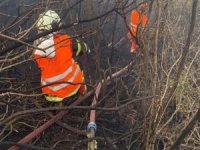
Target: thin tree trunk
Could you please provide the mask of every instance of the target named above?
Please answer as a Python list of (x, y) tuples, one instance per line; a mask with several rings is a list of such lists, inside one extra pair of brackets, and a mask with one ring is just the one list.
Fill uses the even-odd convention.
[(178, 149), (178, 148), (181, 143), (190, 132), (193, 128), (196, 122), (199, 121), (200, 121), (200, 107), (194, 116), (188, 124), (182, 131), (176, 140), (172, 145), (170, 148), (170, 150), (173, 150)]
[(179, 80), (182, 72), (184, 68), (184, 65), (186, 60), (187, 54), (188, 54), (191, 41), (191, 38), (193, 33), (196, 20), (196, 12), (198, 1), (199, 0), (193, 0), (192, 10), (192, 14), (190, 24), (190, 26), (187, 38), (186, 43), (183, 49), (182, 55), (180, 63), (178, 67), (178, 70), (176, 76), (174, 80), (174, 84), (172, 88), (169, 91), (169, 95), (167, 99), (171, 99), (172, 95), (173, 97), (174, 92), (176, 89), (178, 85)]

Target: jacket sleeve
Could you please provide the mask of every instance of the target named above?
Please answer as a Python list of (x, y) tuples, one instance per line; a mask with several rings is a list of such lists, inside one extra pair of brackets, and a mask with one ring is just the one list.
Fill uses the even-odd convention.
[(148, 20), (147, 15), (143, 15), (142, 18), (142, 26), (144, 29), (146, 25)]
[(76, 38), (78, 39), (73, 39), (72, 42), (72, 46), (73, 54), (74, 56), (78, 56), (82, 55), (86, 53), (90, 53), (90, 50), (86, 43), (80, 39)]

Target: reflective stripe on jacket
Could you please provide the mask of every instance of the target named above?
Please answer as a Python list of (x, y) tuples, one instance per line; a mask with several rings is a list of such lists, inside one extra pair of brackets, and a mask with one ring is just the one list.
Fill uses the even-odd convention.
[[(52, 96), (63, 98), (71, 96), (77, 93), (78, 90), (83, 82), (84, 79), (82, 71), (81, 71), (79, 66), (74, 60), (72, 56), (73, 56), (72, 45), (72, 40), (68, 35), (64, 35), (56, 34), (52, 38), (54, 45), (49, 45), (49, 47), (53, 47), (55, 51), (55, 56), (53, 57), (49, 57), (47, 56), (43, 57), (37, 54), (34, 54), (33, 56), (37, 63), (41, 71), (41, 85), (45, 87), (42, 88), (43, 93)], [(44, 45), (45, 39), (41, 44), (43, 43)]]

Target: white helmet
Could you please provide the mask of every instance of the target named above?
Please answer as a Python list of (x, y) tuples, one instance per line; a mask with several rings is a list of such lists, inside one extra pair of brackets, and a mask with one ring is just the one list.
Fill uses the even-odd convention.
[(58, 26), (61, 20), (59, 16), (56, 12), (52, 10), (49, 10), (45, 12), (41, 14), (40, 14), (36, 24), (37, 29), (42, 30), (51, 30), (52, 28), (52, 24), (57, 23), (58, 23)]

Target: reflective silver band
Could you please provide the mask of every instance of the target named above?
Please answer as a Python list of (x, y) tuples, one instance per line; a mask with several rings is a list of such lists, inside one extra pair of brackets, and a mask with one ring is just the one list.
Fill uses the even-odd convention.
[(67, 82), (70, 82), (68, 83), (63, 83), (56, 86), (52, 86), (54, 87), (51, 86), (47, 87), (53, 91), (57, 91), (63, 88), (65, 88), (70, 85), (72, 85), (69, 83), (73, 83), (74, 79), (77, 77), (79, 70), (79, 68), (78, 65), (74, 74)]
[[(73, 82), (77, 76), (80, 70), (78, 65), (77, 65), (74, 75), (66, 82), (70, 82), (68, 83), (59, 83), (61, 84), (54, 86), (56, 85), (48, 86), (47, 88), (51, 89), (53, 91), (57, 91), (63, 88), (65, 88), (70, 85), (72, 85), (69, 83), (73, 83)], [(45, 80), (41, 80), (42, 85), (47, 85), (47, 82)]]

